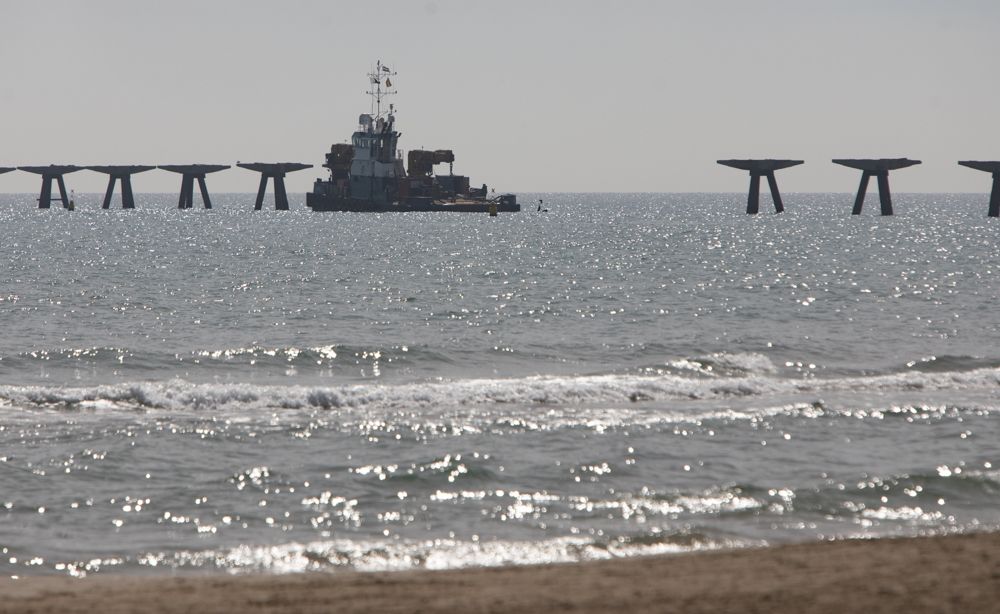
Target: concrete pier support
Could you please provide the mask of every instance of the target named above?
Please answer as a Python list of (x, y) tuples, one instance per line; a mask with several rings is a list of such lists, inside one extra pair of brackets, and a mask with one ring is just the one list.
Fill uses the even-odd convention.
[(289, 210), (289, 205), (283, 177), (288, 173), (313, 167), (312, 165), (300, 163), (238, 163), (238, 167), (261, 173), (261, 178), (254, 208), (256, 210), (262, 210), (268, 179), (274, 179), (274, 201), (276, 210)]
[(989, 203), (988, 213), (988, 217), (1000, 217), (1000, 161), (959, 161), (957, 164), (970, 168), (992, 174), (992, 186)]
[(894, 214), (888, 180), (888, 175), (890, 171), (920, 164), (922, 161), (900, 158), (898, 159), (833, 159), (833, 163), (863, 171), (852, 214), (858, 216), (861, 212), (870, 179), (873, 175), (877, 178), (880, 196), (881, 214), (886, 217)]
[(750, 172), (750, 187), (746, 214), (757, 214), (759, 210), (760, 179), (762, 176), (767, 178), (768, 183), (776, 213), (782, 213), (784, 209), (774, 174), (775, 171), (805, 163), (799, 160), (750, 159), (740, 160), (729, 159), (731, 160), (717, 160), (718, 164)]
[(50, 208), (52, 196), (52, 183), (54, 179), (57, 183), (62, 204), (65, 209), (70, 209), (70, 204), (64, 180), (64, 175), (81, 170), (82, 167), (71, 165), (51, 165), (49, 166), (26, 166), (18, 167), (18, 170), (40, 175), (42, 176), (42, 186), (38, 203), (38, 208), (42, 209), (46, 209)]
[(231, 168), (229, 165), (217, 165), (196, 164), (192, 165), (161, 165), (157, 168), (182, 175), (181, 190), (178, 205), (178, 209), (189, 209), (193, 207), (193, 194), (195, 180), (198, 183), (205, 209), (211, 209), (212, 205), (205, 179), (206, 175)]
[(155, 169), (155, 166), (124, 165), (120, 166), (89, 166), (85, 169), (109, 175), (109, 182), (102, 205), (102, 209), (109, 209), (116, 182), (121, 181), (121, 196), (123, 209), (135, 209), (135, 202), (131, 182), (131, 175)]

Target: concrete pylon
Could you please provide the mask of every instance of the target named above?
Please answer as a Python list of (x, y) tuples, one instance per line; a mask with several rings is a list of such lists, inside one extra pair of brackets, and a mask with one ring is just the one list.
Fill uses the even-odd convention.
[(178, 209), (189, 209), (193, 207), (193, 188), (195, 180), (197, 180), (205, 209), (212, 209), (212, 203), (208, 192), (205, 178), (207, 174), (217, 172), (231, 168), (231, 165), (219, 165), (194, 164), (190, 165), (161, 165), (157, 168), (182, 175), (182, 181)]
[(155, 166), (126, 165), (107, 165), (103, 166), (87, 166), (86, 169), (109, 175), (109, 181), (102, 207), (109, 210), (116, 182), (120, 180), (121, 184), (122, 209), (135, 209), (135, 204), (131, 181), (131, 175), (155, 169)]
[(884, 217), (893, 215), (893, 210), (888, 180), (889, 171), (904, 168), (922, 163), (921, 161), (904, 158), (898, 159), (833, 159), (833, 163), (863, 171), (862, 177), (852, 213), (852, 215), (860, 215), (871, 175), (877, 177), (880, 197), (881, 213)]
[(988, 211), (988, 217), (1000, 217), (1000, 161), (959, 161), (957, 164), (980, 171), (988, 172), (992, 174), (992, 186)]
[(38, 203), (38, 208), (43, 209), (50, 209), (52, 193), (52, 181), (56, 180), (60, 193), (60, 198), (64, 208), (69, 210), (70, 204), (64, 180), (64, 175), (81, 170), (83, 167), (72, 165), (51, 165), (47, 166), (22, 166), (17, 169), (42, 176), (42, 186)]
[(268, 179), (274, 179), (274, 198), (276, 210), (288, 210), (289, 206), (284, 181), (286, 173), (310, 168), (314, 165), (299, 163), (238, 163), (238, 167), (261, 173), (261, 177), (254, 209), (258, 210), (262, 209), (267, 186)]
[(757, 214), (759, 210), (760, 180), (762, 176), (767, 178), (776, 213), (782, 213), (784, 209), (774, 174), (775, 171), (802, 164), (802, 160), (746, 159), (740, 160), (732, 159), (728, 160), (717, 160), (718, 164), (750, 172), (750, 187), (746, 214)]

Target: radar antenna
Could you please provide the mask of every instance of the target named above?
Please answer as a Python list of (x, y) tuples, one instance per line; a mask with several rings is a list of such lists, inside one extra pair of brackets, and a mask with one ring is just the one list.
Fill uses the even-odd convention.
[(381, 110), (382, 98), (399, 93), (393, 87), (391, 78), (395, 77), (397, 73), (393, 71), (379, 60), (376, 65), (374, 71), (368, 74), (372, 90), (365, 92), (372, 97), (372, 112), (375, 119), (379, 118), (382, 114)]

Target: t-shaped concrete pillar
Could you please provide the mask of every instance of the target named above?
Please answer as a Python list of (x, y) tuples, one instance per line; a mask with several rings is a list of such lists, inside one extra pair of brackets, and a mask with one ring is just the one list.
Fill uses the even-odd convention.
[(196, 164), (192, 165), (161, 165), (157, 168), (182, 175), (182, 182), (178, 209), (189, 209), (193, 207), (193, 191), (194, 181), (197, 180), (205, 209), (211, 209), (212, 206), (205, 180), (206, 174), (212, 173), (231, 168), (229, 165), (214, 165)]
[(42, 176), (42, 187), (38, 201), (40, 209), (49, 209), (51, 202), (52, 182), (54, 178), (57, 182), (61, 200), (64, 208), (69, 210), (70, 206), (63, 175), (81, 170), (82, 167), (71, 165), (51, 165), (49, 166), (22, 166), (17, 169)]
[(802, 164), (804, 162), (800, 160), (748, 159), (744, 160), (717, 160), (718, 164), (742, 170), (749, 171), (751, 180), (746, 214), (757, 214), (759, 209), (760, 177), (766, 175), (776, 213), (783, 212), (784, 208), (778, 189), (774, 173), (774, 171)]
[(268, 179), (273, 177), (274, 183), (275, 210), (289, 210), (289, 205), (284, 183), (284, 177), (286, 173), (311, 168), (313, 165), (298, 163), (237, 163), (238, 167), (262, 173), (254, 209), (262, 210)]
[(881, 209), (882, 216), (893, 216), (893, 211), (888, 180), (889, 171), (904, 168), (922, 163), (920, 161), (901, 158), (899, 159), (833, 159), (833, 163), (861, 170), (863, 173), (852, 215), (860, 215), (870, 177), (876, 176), (878, 181)]
[(988, 212), (988, 217), (1000, 217), (1000, 161), (959, 161), (958, 164), (964, 166), (977, 170), (991, 173), (993, 179)]
[(89, 170), (109, 175), (109, 181), (102, 207), (104, 209), (109, 209), (116, 181), (121, 180), (122, 209), (135, 209), (135, 202), (130, 179), (132, 174), (148, 171), (157, 168), (154, 166), (147, 166), (125, 165), (123, 166), (91, 166), (85, 167)]

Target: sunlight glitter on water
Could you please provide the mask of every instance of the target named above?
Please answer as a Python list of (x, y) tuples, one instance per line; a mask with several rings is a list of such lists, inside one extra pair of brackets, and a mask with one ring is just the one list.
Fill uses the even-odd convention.
[(1000, 525), (996, 504), (1000, 365), (994, 230), (965, 196), (899, 195), (896, 219), (851, 218), (845, 195), (789, 195), (786, 214), (748, 218), (741, 213), (745, 195), (543, 195), (553, 213), (488, 219), (473, 216), (249, 215), (220, 196), (218, 209), (196, 217), (142, 203), (134, 215), (81, 208), (74, 216), (4, 208), (6, 268), (0, 270), (0, 314), (11, 323), (0, 348), (0, 569), (3, 575), (168, 569), (283, 570), (473, 565), (570, 560), (741, 544), (978, 530)]

